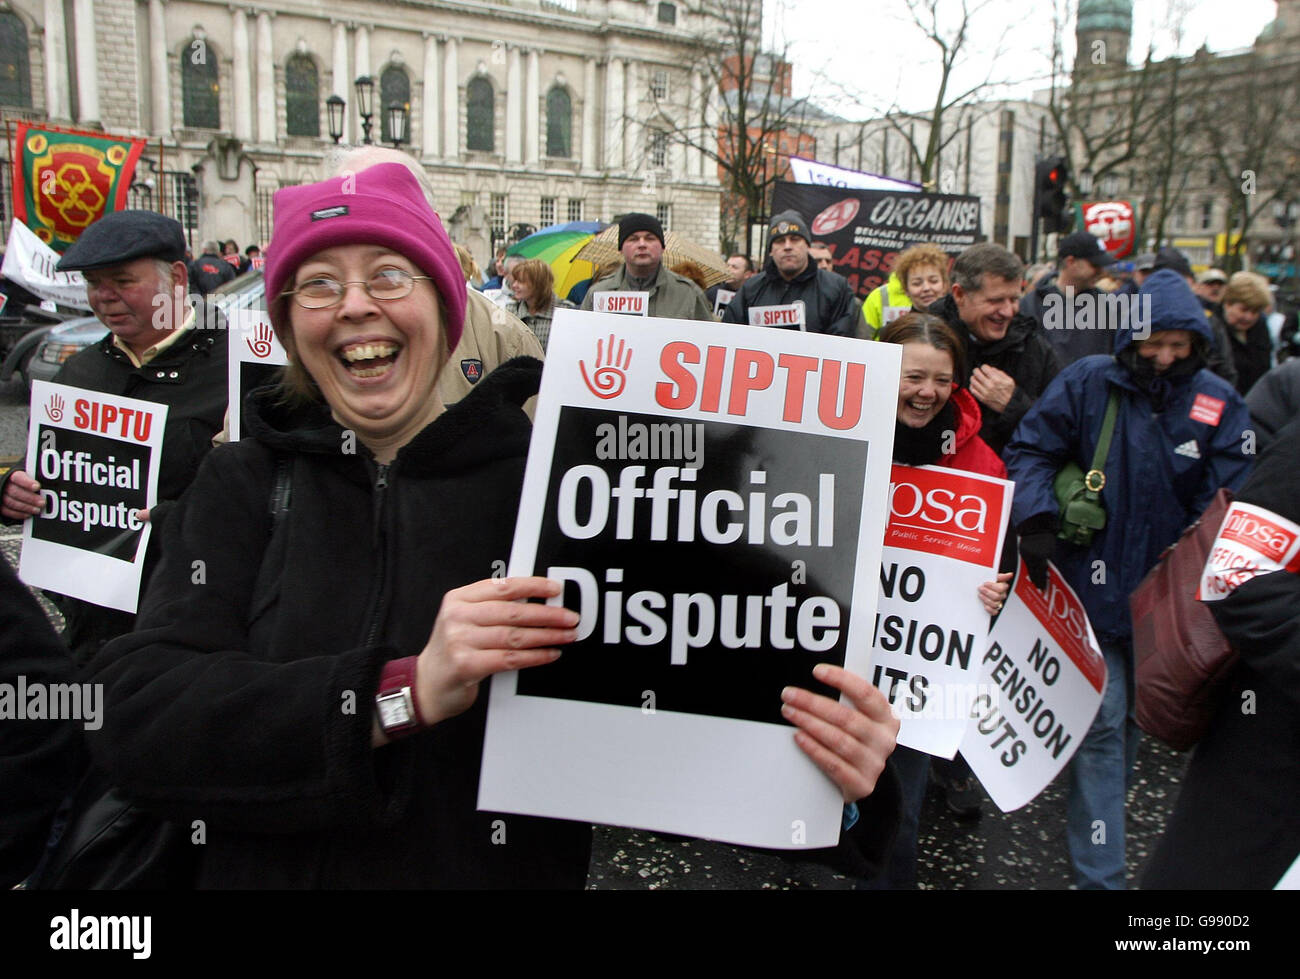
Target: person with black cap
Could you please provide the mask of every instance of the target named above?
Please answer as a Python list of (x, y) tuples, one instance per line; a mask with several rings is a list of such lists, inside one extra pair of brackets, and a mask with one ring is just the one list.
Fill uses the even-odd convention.
[(1043, 277), (1020, 301), (1020, 312), (1034, 318), (1042, 327), (1064, 365), (1093, 354), (1109, 355), (1112, 351), (1119, 317), (1106, 315), (1113, 307), (1098, 301), (1103, 294), (1095, 286), (1105, 270), (1115, 263), (1115, 259), (1093, 234), (1083, 231), (1061, 237), (1058, 247), (1058, 263), (1055, 272)]
[(723, 322), (747, 324), (751, 322), (751, 311), (757, 308), (802, 305), (802, 322), (797, 325), (782, 323), (787, 328), (798, 328), (811, 332), (852, 337), (856, 314), (852, 293), (845, 279), (821, 268), (810, 258), (811, 241), (807, 223), (797, 211), (787, 210), (774, 216), (769, 227), (769, 254), (761, 272), (748, 279), (741, 287), (723, 313)]
[[(55, 377), (54, 382), (97, 392), (151, 401), (168, 406), (159, 470), (158, 501), (148, 514), (155, 528), (146, 558), (142, 586), (153, 565), (167, 512), (192, 481), (214, 435), (222, 429), (227, 403), (227, 339), (218, 321), (187, 302), (188, 277), (183, 230), (179, 222), (152, 211), (128, 210), (111, 213), (89, 226), (58, 262), (57, 271), (81, 271), (85, 277), (88, 301), (95, 315), (111, 331), (102, 341), (70, 357)], [(59, 602), (66, 621), (66, 637), (79, 665), (86, 662), (107, 640), (132, 630), (134, 615), (67, 598)], [(0, 487), (0, 516), (11, 522), (37, 516), (45, 507), (39, 484), (23, 469), (15, 469)]]
[(618, 240), (624, 263), (614, 273), (594, 283), (584, 298), (581, 309), (594, 310), (595, 294), (602, 292), (644, 292), (649, 294), (647, 308), (649, 317), (688, 319), (715, 322), (710, 306), (702, 290), (691, 280), (670, 270), (662, 263), (665, 241), (661, 221), (646, 213), (629, 213), (620, 219)]

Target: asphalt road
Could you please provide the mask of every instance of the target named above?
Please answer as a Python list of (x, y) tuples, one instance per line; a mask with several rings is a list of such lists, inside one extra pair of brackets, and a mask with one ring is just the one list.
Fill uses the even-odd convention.
[[(1066, 780), (1064, 774), (1033, 802), (1015, 813), (1002, 814), (986, 799), (980, 820), (961, 822), (948, 814), (939, 791), (933, 784), (923, 807), (919, 842), (918, 887), (925, 890), (978, 889), (1066, 889), (1072, 884), (1064, 833)], [(663, 837), (642, 831), (599, 827), (587, 886), (596, 889), (848, 889), (853, 882), (815, 863), (791, 861), (713, 842)], [(1187, 758), (1148, 738), (1140, 746), (1128, 799), (1128, 875), (1134, 887), (1173, 807)], [(23, 452), (27, 418), (26, 395), (17, 384), (0, 385), (0, 468)], [(16, 567), (20, 545), (16, 528), (0, 528), (0, 550)]]

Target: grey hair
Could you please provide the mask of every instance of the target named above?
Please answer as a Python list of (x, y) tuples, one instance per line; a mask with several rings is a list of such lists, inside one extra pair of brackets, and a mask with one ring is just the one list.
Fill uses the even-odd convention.
[(215, 240), (205, 240), (202, 245), (202, 251), (205, 253), (220, 254), (220, 244)]
[(372, 145), (359, 147), (349, 151), (342, 156), (334, 172), (334, 177), (347, 171), (359, 172), (381, 163), (400, 163), (414, 175), (429, 206), (437, 215), (438, 211), (434, 198), (435, 191), (426, 171), (417, 161), (408, 154), (392, 148)]
[(970, 246), (959, 254), (952, 269), (953, 285), (960, 285), (964, 292), (978, 292), (982, 289), (984, 276), (989, 275), (1019, 283), (1023, 274), (1023, 263), (1015, 254), (1001, 246), (986, 242)]

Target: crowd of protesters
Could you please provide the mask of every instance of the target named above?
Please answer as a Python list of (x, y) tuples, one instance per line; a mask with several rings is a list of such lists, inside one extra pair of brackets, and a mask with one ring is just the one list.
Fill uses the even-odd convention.
[[(570, 308), (546, 263), (498, 253), (483, 287), (503, 290), (500, 306), (471, 286), (483, 277), (470, 254), (447, 239), (426, 177), (401, 154), (370, 148), (343, 161), (351, 176), (279, 191), (269, 254), (211, 240), (190, 260), (177, 223), (124, 211), (92, 226), (59, 265), (85, 271), (91, 305), (111, 334), (67, 363), (58, 381), (172, 404), (163, 458), (185, 457), (158, 504), (138, 617), (89, 617), (77, 602), (64, 603), (80, 674), (104, 685), (110, 709), (99, 732), (8, 722), (0, 730), (0, 887), (125, 883), (122, 875), (81, 876), (65, 840), (87, 794), (109, 786), (155, 821), (205, 819), (209, 843), (167, 885), (215, 887), (576, 887), (585, 881), (591, 828), (552, 820), (512, 820), (512, 847), (491, 847), (490, 815), (474, 810), (485, 713), (477, 687), (496, 672), (550, 663), (575, 636), (576, 614), (556, 606), (514, 601), (554, 597), (559, 586), (542, 578), (482, 579), (492, 557), (508, 552), (541, 364), (557, 312)], [(686, 262), (668, 266), (663, 225), (650, 214), (625, 214), (618, 226), (619, 263), (598, 271), (578, 305), (590, 311), (603, 291), (645, 293), (650, 316), (747, 325), (763, 306), (799, 308), (801, 330), (902, 346), (893, 459), (1009, 478), (1016, 486), (1002, 572), (979, 589), (987, 613), (1001, 610), (1018, 556), (1041, 589), (1051, 560), (1083, 600), (1108, 669), (1100, 710), (1070, 765), (1067, 840), (1079, 888), (1125, 887), (1125, 798), (1136, 747), (1133, 632), (1127, 596), (1222, 487), (1289, 522), (1300, 522), (1300, 360), (1274, 366), (1268, 282), (1251, 273), (1193, 272), (1175, 249), (1137, 258), (1129, 278), (1090, 234), (1062, 236), (1056, 265), (1028, 271), (1011, 251), (984, 242), (953, 256), (924, 241), (901, 252), (888, 279), (859, 300), (798, 212), (773, 216), (763, 263), (732, 254), (720, 283)], [(1300, 577), (1293, 566), (1247, 580), (1211, 610), (1241, 655), (1233, 689), (1258, 691), (1268, 723), (1244, 721), (1228, 702), (1193, 759), (1183, 797), (1144, 883), (1154, 887), (1271, 887), (1300, 853)], [(845, 694), (844, 703), (794, 689), (789, 716), (846, 802), (842, 852), (825, 855), (873, 889), (914, 887), (918, 823), (931, 757), (894, 745), (898, 724), (879, 690), (841, 669), (817, 678)], [(145, 317), (158, 296), (213, 289), (264, 262), (271, 323), (291, 358), (282, 383), (248, 401), (244, 441), (209, 452), (225, 406), (192, 393), (225, 381), (225, 359), (180, 311), (168, 331)], [(15, 576), (0, 567), (0, 676), (71, 677), (75, 665)], [(1104, 527), (1083, 547), (1063, 540), (1053, 479), (1068, 462), (1089, 469), (1108, 415)], [(934, 766), (954, 814), (978, 816), (979, 786), (962, 758)], [(0, 515), (14, 523), (41, 511), (40, 485), (20, 466), (0, 486)], [(1074, 331), (1071, 318), (1106, 294), (1126, 297), (1119, 317)], [(151, 392), (140, 378), (183, 357), (186, 383)], [(322, 711), (348, 690), (372, 710)], [(202, 559), (213, 586), (190, 588), (190, 568)], [(341, 461), (336, 446), (351, 431), (363, 449)], [(370, 383), (376, 372), (398, 378), (396, 393)], [(373, 625), (360, 645), (352, 624)]]

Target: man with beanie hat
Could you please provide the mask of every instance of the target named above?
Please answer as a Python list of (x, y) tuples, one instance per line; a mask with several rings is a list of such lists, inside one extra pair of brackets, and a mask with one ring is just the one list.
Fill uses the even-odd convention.
[(810, 240), (807, 222), (793, 209), (774, 216), (769, 228), (769, 254), (762, 271), (746, 280), (723, 313), (723, 322), (744, 324), (751, 323), (751, 311), (764, 307), (801, 305), (803, 321), (798, 328), (811, 332), (852, 337), (855, 317), (852, 293), (846, 281), (832, 272), (821, 269), (810, 258)]
[(602, 292), (648, 292), (648, 317), (690, 319), (713, 322), (714, 318), (703, 291), (691, 280), (663, 267), (664, 233), (660, 221), (650, 214), (631, 213), (623, 216), (619, 223), (619, 249), (623, 257), (623, 264), (618, 270), (593, 284), (584, 297), (581, 309), (594, 310), (595, 294)]
[[(127, 210), (108, 214), (88, 227), (63, 255), (56, 269), (84, 272), (89, 306), (110, 332), (103, 340), (66, 360), (53, 381), (96, 392), (157, 402), (168, 407), (160, 459), (158, 501), (149, 513), (154, 527), (145, 561), (142, 590), (156, 561), (166, 516), (193, 479), (217, 432), (222, 429), (227, 402), (227, 337), (219, 322), (186, 302), (189, 280), (182, 226), (176, 221), (151, 211)], [(134, 615), (66, 597), (59, 602), (66, 621), (66, 637), (78, 664), (84, 663), (109, 639), (132, 630)], [(18, 468), (0, 486), (0, 513), (6, 521), (25, 520), (45, 509), (38, 483)]]
[[(1123, 889), (1125, 885), (1125, 783), (1136, 753), (1138, 732), (1134, 720), (1134, 657), (1128, 597), (1184, 528), (1199, 518), (1220, 487), (1238, 488), (1248, 476), (1252, 459), (1243, 433), (1252, 425), (1244, 402), (1231, 385), (1204, 367), (1213, 335), (1196, 298), (1176, 271), (1158, 268), (1141, 286), (1140, 298), (1150, 304), (1151, 318), (1140, 325), (1131, 314), (1120, 327), (1113, 356), (1088, 356), (1063, 369), (1024, 416), (1002, 455), (1014, 484), (1013, 516), (1020, 538), (1020, 553), (1032, 582), (1043, 590), (1050, 558), (1083, 602), (1107, 665), (1107, 679), (1099, 712), (1071, 763), (1067, 838), (1079, 888)], [(1107, 523), (1085, 547), (1058, 540), (1059, 505), (1053, 486), (1057, 473), (1070, 461), (1090, 469), (1111, 397), (1117, 407), (1101, 492)]]

